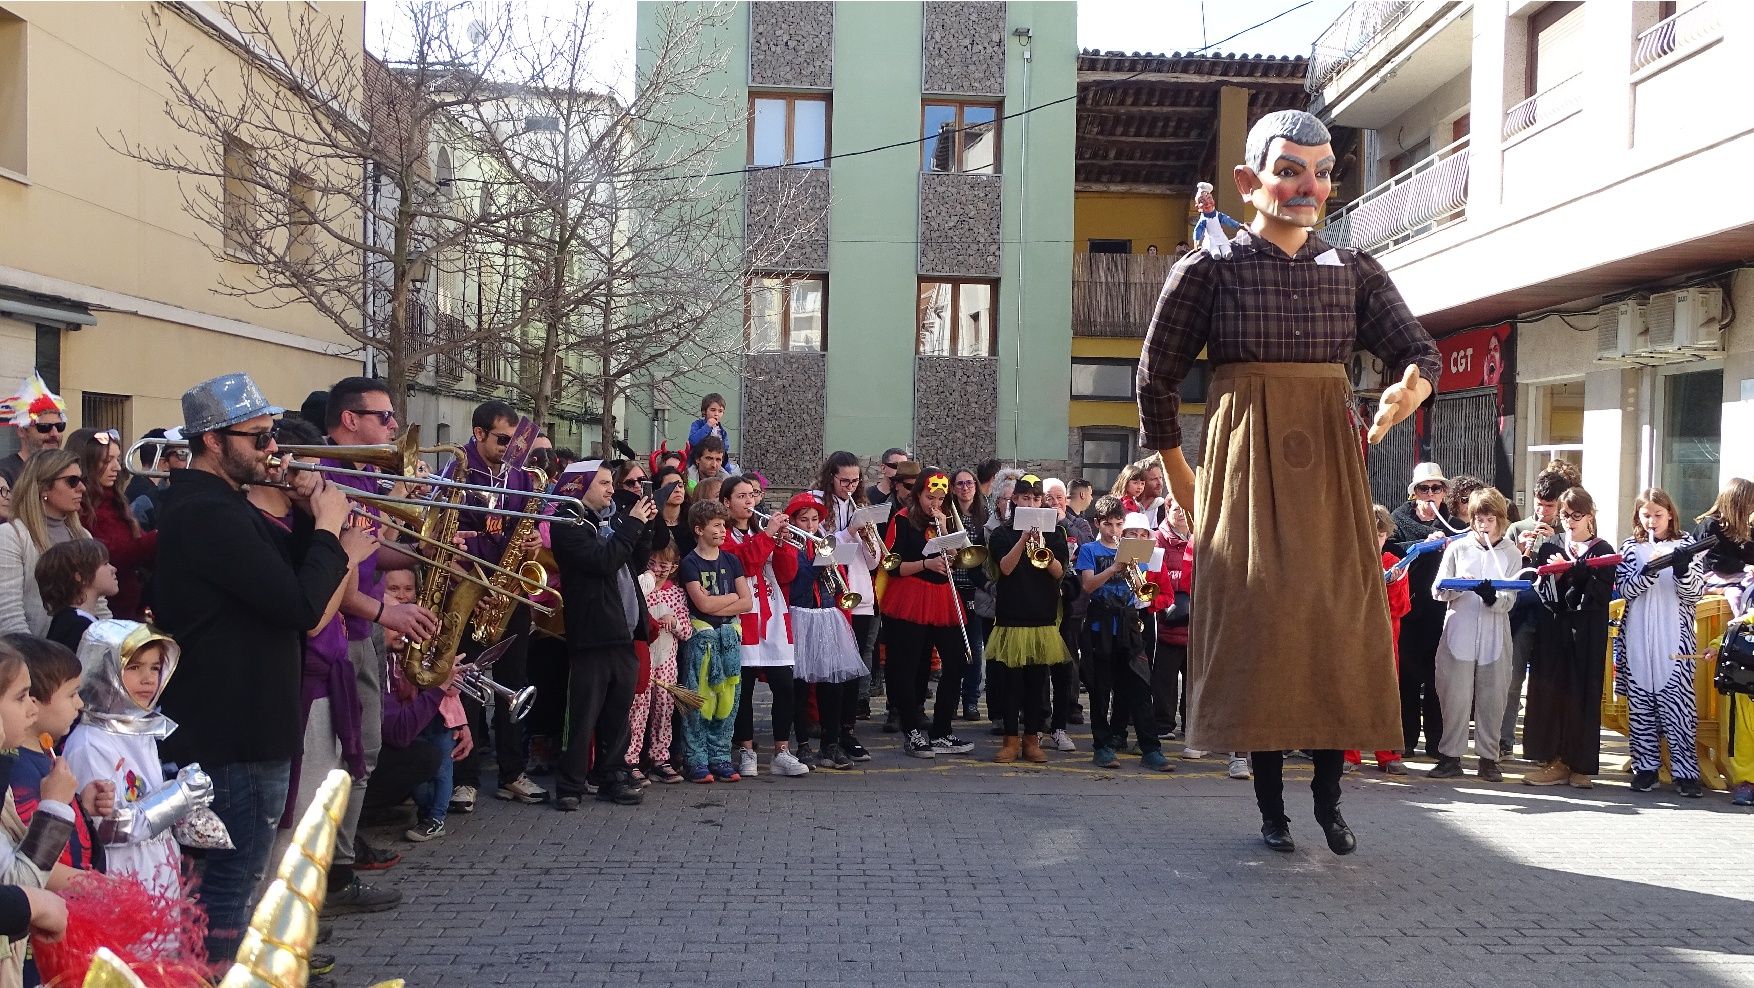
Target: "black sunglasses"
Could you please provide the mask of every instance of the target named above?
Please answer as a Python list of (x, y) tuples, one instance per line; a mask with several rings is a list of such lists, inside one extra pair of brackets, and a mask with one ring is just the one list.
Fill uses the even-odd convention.
[(219, 429), (213, 430), (222, 435), (253, 440), (254, 448), (259, 451), (266, 450), (274, 441), (278, 432), (278, 425), (262, 431), (249, 431), (226, 429)]
[(1423, 484), (1416, 486), (1415, 491), (1422, 493), (1437, 493), (1447, 490), (1446, 486), (1442, 484)]
[(349, 409), (353, 414), (364, 416), (373, 416), (377, 418), (380, 424), (386, 426), (397, 417), (395, 410)]
[(37, 432), (42, 435), (47, 435), (52, 432), (60, 433), (65, 431), (67, 427), (67, 423), (63, 421), (55, 423), (34, 423), (34, 427)]
[(503, 446), (508, 445), (512, 442), (514, 437), (512, 434), (494, 433), (488, 433), (489, 437), (497, 444)]
[(75, 474), (57, 477), (56, 480), (64, 484), (70, 489), (76, 489), (83, 488), (86, 482), (83, 476)]

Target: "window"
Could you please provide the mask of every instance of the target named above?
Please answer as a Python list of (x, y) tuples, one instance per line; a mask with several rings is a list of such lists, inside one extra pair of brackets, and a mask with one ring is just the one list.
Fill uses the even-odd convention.
[(1135, 434), (1129, 431), (1085, 429), (1081, 435), (1081, 476), (1090, 481), (1099, 494), (1111, 489), (1123, 468), (1136, 459)]
[(828, 97), (820, 95), (792, 95), (770, 94), (752, 96), (749, 123), (749, 164), (753, 166), (796, 165), (800, 167), (825, 167), (829, 144)]
[(288, 175), (288, 259), (295, 264), (310, 264), (315, 256), (315, 223), (316, 195), (313, 181), (308, 175), (294, 170)]
[(996, 354), (996, 281), (920, 281), (918, 291), (918, 332), (915, 349), (921, 355), (990, 357)]
[(101, 430), (112, 429), (122, 436), (130, 435), (126, 419), (129, 403), (128, 396), (85, 391), (81, 395), (81, 427)]
[(227, 137), (224, 142), (223, 159), (224, 177), (222, 193), (223, 243), (227, 250), (241, 249), (248, 243), (256, 222), (255, 209), (253, 147), (234, 137)]
[(747, 295), (746, 325), (749, 352), (820, 352), (825, 350), (826, 328), (826, 277), (822, 275), (783, 276), (779, 275), (759, 275), (751, 278)]
[(996, 104), (970, 103), (955, 101), (928, 101), (923, 104), (923, 127), (922, 170), (926, 172), (997, 174), (1000, 155), (998, 109)]
[(1071, 398), (1086, 400), (1132, 401), (1136, 398), (1135, 383), (1138, 361), (1118, 358), (1084, 358), (1074, 357), (1071, 366)]
[(1663, 396), (1660, 455), (1661, 459), (1661, 485), (1675, 500), (1682, 524), (1710, 508), (1718, 492), (1722, 448), (1723, 370), (1717, 369), (1662, 376)]
[(1583, 31), (1584, 5), (1579, 2), (1555, 2), (1548, 5), (1529, 18), (1529, 36), (1526, 86), (1529, 96), (1545, 92), (1582, 71), (1586, 56)]
[(27, 23), (20, 18), (0, 9), (0, 168), (19, 176), (26, 176), (28, 169), (28, 106)]
[(1089, 239), (1088, 244), (1088, 252), (1094, 254), (1098, 253), (1111, 254), (1130, 254), (1132, 250), (1132, 241), (1128, 239)]

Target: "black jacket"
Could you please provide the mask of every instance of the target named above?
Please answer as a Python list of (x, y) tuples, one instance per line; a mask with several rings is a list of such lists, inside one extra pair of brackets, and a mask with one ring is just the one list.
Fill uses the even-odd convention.
[[(582, 524), (550, 523), (550, 535), (553, 552), (560, 569), (568, 652), (648, 641), (648, 614), (644, 596), (638, 588), (637, 577), (649, 560), (652, 536), (649, 526), (618, 510), (609, 526), (611, 533), (604, 537), (601, 520), (587, 513)], [(635, 581), (633, 595), (636, 599), (637, 619), (631, 636), (626, 629), (617, 575), (624, 568)]]
[(345, 554), (336, 536), (316, 529), (309, 515), (294, 511), (290, 537), (279, 531), (244, 496), (216, 476), (197, 470), (175, 470), (159, 521), (158, 555), (148, 597), (158, 622), (181, 646), (181, 662), (162, 699), (162, 710), (180, 726), (159, 748), (167, 762), (215, 764), (290, 759), (302, 749), (301, 669), (304, 634), (315, 627), (348, 568)]
[[(1408, 623), (1435, 622), (1441, 624), (1447, 605), (1433, 598), (1429, 590), (1435, 580), (1443, 555), (1442, 550), (1428, 552), (1408, 565), (1408, 578), (1411, 589), (1411, 610), (1403, 620), (1403, 626)], [(1390, 515), (1396, 526), (1389, 539), (1387, 549), (1404, 558), (1409, 549), (1435, 533), (1447, 535), (1453, 534), (1443, 522), (1447, 515), (1440, 506), (1438, 520), (1428, 523), (1419, 520), (1412, 500), (1396, 507)]]

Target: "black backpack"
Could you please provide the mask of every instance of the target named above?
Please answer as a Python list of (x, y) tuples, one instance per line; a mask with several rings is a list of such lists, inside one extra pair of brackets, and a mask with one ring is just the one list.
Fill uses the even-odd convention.
[(1721, 693), (1754, 695), (1754, 622), (1741, 622), (1728, 627), (1718, 654), (1714, 683)]

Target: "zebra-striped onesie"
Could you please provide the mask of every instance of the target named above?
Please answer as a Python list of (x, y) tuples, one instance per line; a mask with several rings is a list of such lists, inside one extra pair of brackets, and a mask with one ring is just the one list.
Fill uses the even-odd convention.
[(1698, 720), (1693, 658), (1675, 659), (1696, 652), (1694, 611), (1705, 590), (1702, 553), (1682, 573), (1672, 568), (1654, 576), (1643, 576), (1641, 570), (1647, 562), (1694, 541), (1686, 534), (1678, 541), (1648, 542), (1629, 539), (1620, 547), (1623, 558), (1616, 575), (1616, 587), (1626, 602), (1620, 634), (1615, 640), (1616, 689), (1628, 699), (1631, 754), (1635, 772), (1656, 772), (1660, 765), (1659, 737), (1668, 741), (1671, 772), (1675, 779), (1697, 779), (1701, 776), (1696, 750)]

